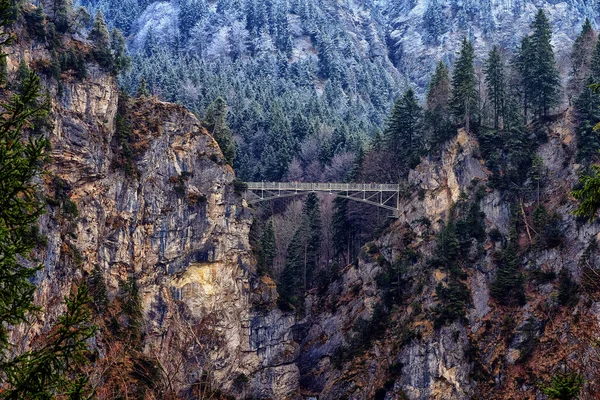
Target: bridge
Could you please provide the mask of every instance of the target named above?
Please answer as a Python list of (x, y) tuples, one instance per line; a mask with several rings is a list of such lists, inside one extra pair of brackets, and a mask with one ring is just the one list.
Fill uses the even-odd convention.
[(247, 182), (247, 189), (245, 193), (245, 197), (248, 204), (252, 204), (264, 201), (294, 196), (304, 194), (308, 192), (319, 192), (333, 194), (339, 197), (361, 202), (383, 208), (392, 211), (394, 217), (398, 217), (399, 213), (400, 185), (394, 184), (333, 183), (316, 183), (294, 182)]

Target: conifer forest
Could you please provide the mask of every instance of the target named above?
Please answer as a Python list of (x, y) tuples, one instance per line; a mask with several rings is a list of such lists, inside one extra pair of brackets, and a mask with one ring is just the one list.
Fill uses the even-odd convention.
[(373, 400), (600, 400), (600, 1), (589, 0), (0, 0), (0, 400), (173, 400), (177, 399)]

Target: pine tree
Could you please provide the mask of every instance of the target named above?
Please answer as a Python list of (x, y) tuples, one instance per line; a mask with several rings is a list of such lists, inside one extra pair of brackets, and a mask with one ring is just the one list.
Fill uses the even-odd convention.
[(549, 20), (543, 10), (540, 9), (537, 14), (532, 24), (531, 47), (533, 63), (533, 70), (531, 76), (532, 80), (527, 83), (527, 88), (530, 93), (530, 99), (532, 107), (538, 118), (547, 116), (551, 108), (557, 105), (559, 101), (560, 78), (557, 70), (553, 48), (551, 43), (552, 31)]
[(506, 91), (505, 75), (503, 61), (497, 46), (494, 46), (490, 52), (486, 62), (484, 71), (485, 75), (485, 80), (488, 91), (488, 96), (493, 107), (494, 125), (495, 130), (499, 129), (500, 124), (500, 120), (504, 113), (504, 106)]
[(518, 268), (518, 259), (514, 243), (510, 243), (498, 256), (498, 266), (495, 278), (491, 287), (491, 293), (502, 305), (522, 305), (525, 303), (524, 284), (524, 279)]
[(311, 289), (315, 284), (315, 276), (319, 263), (321, 239), (321, 218), (318, 198), (315, 193), (309, 193), (303, 209), (302, 222), (298, 228), (288, 247), (286, 262), (278, 283), (278, 290), (280, 297), (279, 305), (283, 309), (289, 309), (290, 306), (295, 307), (301, 306), (301, 299), (307, 290)]
[(588, 165), (593, 162), (600, 149), (600, 136), (595, 127), (600, 121), (600, 93), (589, 87), (600, 82), (591, 76), (587, 79), (587, 83), (583, 88), (581, 93), (575, 102), (576, 115), (579, 123), (576, 129), (577, 145), (577, 149), (576, 158), (578, 162)]
[(73, 21), (73, 0), (54, 0), (52, 4), (53, 6), (53, 10), (52, 21), (53, 21), (57, 31), (61, 33), (71, 32), (71, 25)]
[(102, 13), (99, 9), (95, 16), (92, 27), (87, 38), (93, 43), (93, 55), (100, 65), (106, 68), (111, 68), (113, 64), (113, 60), (111, 52), (111, 38), (105, 21)]
[(271, 274), (275, 255), (275, 235), (272, 222), (270, 219), (264, 227), (260, 238), (257, 265), (257, 271), (259, 275), (266, 275)]
[(337, 197), (334, 200), (334, 211), (331, 224), (332, 232), (332, 238), (335, 257), (343, 257), (345, 265), (350, 262), (351, 254), (351, 248), (353, 232), (353, 227), (348, 215), (348, 205), (349, 199)]
[(594, 48), (592, 52), (590, 64), (590, 74), (596, 83), (600, 83), (600, 40), (597, 40)]
[(429, 84), (426, 99), (426, 103), (425, 120), (432, 133), (431, 141), (433, 145), (437, 144), (449, 139), (452, 129), (449, 104), (451, 91), (450, 76), (450, 72), (447, 66), (441, 60), (437, 66), (434, 74)]
[(422, 132), (422, 110), (412, 89), (408, 89), (405, 93), (395, 104), (388, 122), (388, 125), (384, 133), (384, 138), (388, 150), (392, 152), (397, 162), (397, 167), (407, 171), (418, 162), (423, 147)]
[(130, 68), (131, 60), (127, 52), (125, 43), (125, 39), (122, 33), (118, 29), (114, 28), (111, 32), (111, 50), (113, 57), (113, 62), (112, 64), (114, 73), (117, 74), (122, 71), (126, 71)]
[(520, 89), (519, 93), (521, 100), (525, 121), (527, 121), (529, 116), (533, 94), (532, 91), (532, 83), (535, 79), (535, 68), (536, 60), (534, 56), (535, 54), (530, 36), (526, 36), (522, 38), (521, 43), (518, 49), (513, 62), (515, 67), (519, 74), (519, 83)]
[(0, 255), (0, 287), (4, 288), (0, 305), (0, 358), (9, 346), (7, 334), (8, 326), (24, 322), (28, 312), (33, 310), (32, 298), (35, 287), (32, 281), (38, 269), (29, 268), (22, 263), (20, 257), (26, 257), (35, 246), (35, 238), (33, 226), (44, 210), (44, 206), (36, 195), (36, 185), (31, 181), (40, 171), (47, 143), (45, 139), (31, 137), (27, 140), (23, 137), (22, 130), (35, 117), (45, 116), (46, 105), (39, 102), (40, 80), (32, 71), (22, 83), (20, 93), (14, 95), (11, 101), (2, 107), (6, 110), (0, 119)]
[(596, 43), (596, 34), (593, 29), (590, 20), (586, 18), (581, 32), (575, 41), (571, 52), (572, 72), (572, 79), (570, 89), (576, 93), (580, 92), (585, 81), (590, 73), (590, 65), (592, 56)]
[(150, 93), (147, 87), (146, 79), (142, 76), (142, 77), (139, 82), (138, 85), (135, 96), (139, 98), (140, 97), (145, 97), (150, 95)]
[(435, 44), (439, 44), (439, 37), (443, 35), (447, 30), (447, 26), (442, 5), (439, 0), (429, 0), (427, 6), (427, 8), (423, 16), (424, 27), (428, 34), (426, 37), (428, 41)]
[(91, 399), (94, 392), (89, 387), (89, 377), (82, 372), (83, 365), (87, 363), (90, 353), (86, 341), (95, 335), (96, 329), (90, 322), (90, 314), (88, 306), (90, 299), (86, 285), (80, 285), (72, 298), (65, 298), (66, 306), (66, 312), (60, 316), (43, 344), (2, 364), (2, 370), (5, 386), (0, 398), (8, 400), (65, 398), (74, 399)]
[(206, 112), (204, 119), (204, 122), (208, 130), (217, 142), (228, 164), (232, 166), (236, 156), (236, 145), (232, 134), (227, 123), (227, 105), (224, 99), (219, 96), (209, 107)]
[(315, 279), (315, 274), (318, 268), (320, 260), (321, 234), (322, 227), (321, 224), (321, 218), (319, 200), (315, 193), (311, 192), (307, 197), (303, 210), (304, 218), (304, 223), (307, 227), (306, 232), (307, 237), (306, 240), (305, 259), (304, 270), (304, 289), (307, 290), (314, 287)]
[(476, 80), (473, 62), (474, 62), (475, 55), (472, 43), (464, 37), (460, 54), (455, 66), (452, 78), (452, 86), (451, 105), (455, 119), (457, 123), (463, 125), (467, 131), (470, 129), (470, 124), (473, 118), (476, 114), (477, 99)]

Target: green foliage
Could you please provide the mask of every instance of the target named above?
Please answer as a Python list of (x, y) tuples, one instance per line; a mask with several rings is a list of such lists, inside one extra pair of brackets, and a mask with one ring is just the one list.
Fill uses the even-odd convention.
[(592, 165), (590, 174), (581, 174), (576, 189), (572, 191), (573, 197), (579, 201), (578, 207), (574, 210), (573, 214), (579, 217), (583, 217), (591, 220), (595, 218), (598, 210), (600, 207), (600, 166)]
[(246, 183), (241, 180), (237, 178), (235, 180), (234, 178), (233, 185), (234, 191), (235, 193), (240, 195), (247, 191), (248, 187), (247, 183)]
[[(4, 288), (0, 297), (0, 351), (8, 348), (7, 327), (26, 321), (27, 314), (34, 309), (32, 298), (35, 286), (31, 281), (39, 268), (29, 268), (21, 262), (20, 257), (27, 257), (35, 244), (31, 234), (33, 225), (44, 211), (44, 205), (36, 195), (37, 187), (31, 180), (40, 173), (48, 140), (34, 137), (25, 138), (23, 131), (34, 117), (42, 115), (46, 112), (47, 104), (39, 100), (40, 82), (36, 74), (31, 71), (22, 84), (20, 93), (14, 94), (9, 103), (2, 105), (5, 111), (0, 118), (0, 255), (0, 287)], [(0, 7), (7, 7), (7, 4), (0, 2)]]
[(475, 53), (474, 52), (473, 44), (465, 37), (463, 40), (462, 45), (458, 59), (455, 64), (452, 79), (452, 93), (450, 102), (455, 120), (459, 124), (463, 126), (469, 131), (472, 118), (477, 115), (477, 104), (478, 96), (476, 88), (476, 80), (474, 66)]
[(145, 97), (150, 95), (150, 93), (147, 87), (147, 83), (144, 77), (142, 77), (139, 82), (137, 88), (135, 95), (135, 97)]
[(23, 10), (23, 15), (26, 22), (28, 31), (32, 36), (36, 37), (41, 40), (45, 40), (47, 34), (45, 26), (46, 21), (46, 17), (44, 13), (41, 5), (31, 10)]
[(126, 327), (128, 331), (135, 335), (139, 335), (140, 333), (142, 322), (142, 307), (138, 284), (136, 278), (132, 276), (119, 282), (119, 288), (118, 299), (120, 300), (122, 309), (124, 313), (128, 318)]
[(562, 244), (564, 237), (562, 226), (562, 220), (559, 214), (555, 212), (551, 213), (547, 212), (544, 206), (540, 204), (536, 208), (533, 213), (533, 218), (534, 226), (538, 234), (536, 244), (541, 247), (547, 249), (556, 247)]
[(496, 274), (491, 286), (491, 294), (501, 305), (525, 305), (524, 279), (519, 269), (519, 260), (517, 254), (516, 245), (512, 237), (505, 248), (495, 254), (495, 259), (497, 267)]
[(88, 38), (93, 44), (92, 54), (97, 62), (104, 68), (116, 74), (122, 71), (126, 71), (130, 66), (130, 59), (126, 51), (125, 40), (121, 32), (115, 28), (110, 33), (102, 13), (99, 9), (95, 16)]
[(127, 118), (128, 106), (127, 108), (129, 97), (124, 94), (120, 95), (115, 120), (116, 132), (119, 146), (120, 154), (119, 166), (123, 168), (125, 172), (128, 176), (135, 176), (137, 172), (134, 162), (134, 155), (131, 146), (133, 139), (131, 124), (130, 120)]
[(504, 117), (504, 113), (506, 92), (506, 80), (503, 62), (498, 46), (493, 46), (486, 61), (484, 70), (485, 76), (485, 81), (488, 91), (488, 97), (492, 105), (493, 111), (494, 129), (498, 130), (500, 126), (500, 120)]
[(110, 34), (102, 13), (99, 9), (94, 18), (92, 28), (88, 35), (88, 39), (93, 43), (93, 55), (96, 60), (103, 67), (108, 68), (112, 67), (113, 61), (111, 51), (111, 43)]
[(257, 268), (257, 273), (260, 275), (270, 275), (272, 272), (273, 263), (275, 256), (275, 235), (272, 220), (269, 220), (265, 225), (259, 241)]
[(209, 107), (204, 117), (204, 123), (206, 127), (218, 144), (228, 164), (232, 166), (236, 156), (236, 145), (231, 131), (227, 123), (227, 105), (224, 99), (219, 96)]
[(440, 61), (432, 78), (428, 87), (426, 101), (425, 120), (431, 136), (429, 140), (433, 147), (444, 142), (450, 138), (455, 131), (451, 121), (450, 102), (451, 89), (449, 69), (444, 63)]
[[(600, 149), (600, 136), (595, 127), (600, 121), (600, 94), (592, 86), (597, 83), (600, 83), (600, 76), (596, 77), (589, 76), (586, 84), (582, 91), (575, 101), (575, 105), (576, 115), (579, 123), (576, 129), (577, 149), (576, 160), (581, 163), (588, 165), (596, 158)], [(596, 51), (599, 53), (598, 57), (600, 58), (600, 48)]]
[(90, 289), (90, 293), (92, 302), (95, 308), (96, 312), (103, 313), (108, 305), (108, 292), (103, 272), (98, 265), (95, 265), (88, 278), (88, 285)]
[(465, 318), (467, 306), (470, 300), (470, 294), (466, 285), (457, 280), (451, 282), (446, 286), (441, 283), (440, 282), (436, 288), (436, 293), (439, 303), (435, 308), (434, 311), (436, 318), (434, 322), (434, 327), (437, 329), (446, 324), (458, 320), (462, 320)]
[(551, 108), (558, 104), (559, 98), (560, 80), (551, 42), (552, 30), (549, 21), (544, 11), (540, 9), (531, 25), (532, 33), (528, 36), (524, 37), (519, 48), (515, 64), (521, 79), (524, 113), (526, 117), (530, 108), (536, 117), (546, 117)]
[(302, 221), (289, 245), (285, 264), (278, 283), (279, 305), (282, 309), (301, 306), (301, 301), (306, 291), (314, 287), (316, 282), (316, 274), (319, 263), (321, 239), (321, 218), (318, 198), (314, 192), (308, 194), (303, 210)]
[(583, 375), (576, 373), (568, 372), (566, 373), (559, 373), (553, 376), (549, 384), (541, 387), (541, 392), (548, 396), (550, 399), (563, 400), (574, 400), (578, 399), (584, 383)]
[(80, 285), (75, 295), (71, 298), (65, 298), (67, 309), (64, 315), (59, 316), (58, 321), (53, 327), (48, 337), (43, 344), (0, 365), (5, 384), (5, 390), (0, 393), (0, 399), (22, 400), (49, 399), (64, 396), (70, 399), (93, 399), (93, 393), (88, 386), (88, 377), (81, 372), (81, 367), (85, 364), (90, 353), (85, 342), (95, 334), (96, 328), (90, 324), (90, 313), (87, 305), (90, 300), (86, 285)]
[(407, 171), (417, 165), (424, 146), (422, 134), (422, 110), (412, 89), (408, 89), (400, 99), (395, 104), (390, 116), (386, 130), (384, 132), (384, 139), (387, 150), (392, 153), (392, 159), (396, 162), (393, 167)]

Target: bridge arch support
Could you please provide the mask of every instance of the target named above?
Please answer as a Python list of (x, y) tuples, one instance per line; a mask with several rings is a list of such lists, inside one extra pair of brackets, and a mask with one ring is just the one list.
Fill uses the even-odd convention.
[(247, 189), (244, 194), (248, 204), (252, 204), (275, 199), (297, 196), (311, 192), (329, 193), (340, 197), (372, 205), (392, 211), (394, 217), (399, 217), (400, 186), (395, 184), (373, 184), (351, 183), (317, 183), (295, 182), (247, 182)]

